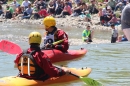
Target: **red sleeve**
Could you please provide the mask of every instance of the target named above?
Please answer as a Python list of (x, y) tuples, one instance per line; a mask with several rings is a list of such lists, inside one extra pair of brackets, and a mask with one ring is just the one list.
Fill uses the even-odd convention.
[(19, 61), (21, 56), (22, 56), (23, 53), (22, 53), (18, 55), (17, 54), (15, 61), (14, 59), (14, 63), (18, 64)]
[[(57, 32), (57, 36), (58, 40), (60, 40), (64, 39), (65, 40), (61, 43), (58, 44), (62, 46), (62, 51), (65, 52), (68, 50), (69, 46), (68, 39), (68, 35), (62, 30), (58, 30)], [(58, 47), (58, 45), (55, 45), (56, 50)]]
[[(45, 72), (47, 74), (51, 77), (58, 77), (65, 74), (65, 72), (64, 71), (60, 69), (60, 70), (54, 66), (52, 64), (49, 59), (43, 52), (38, 52), (41, 54), (36, 53), (35, 56), (35, 57), (39, 57), (40, 58), (35, 58), (35, 59), (38, 64)], [(41, 57), (42, 55), (42, 59)], [(43, 54), (44, 54), (44, 55), (43, 56)]]

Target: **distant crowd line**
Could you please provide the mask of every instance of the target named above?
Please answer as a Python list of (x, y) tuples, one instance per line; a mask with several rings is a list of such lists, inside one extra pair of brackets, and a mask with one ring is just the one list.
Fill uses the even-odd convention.
[[(82, 0), (73, 0), (75, 1), (67, 0), (52, 0), (48, 1), (42, 0), (36, 0), (33, 2), (32, 2), (28, 0), (24, 0), (21, 5), (17, 0), (13, 0), (11, 3), (7, 4), (5, 9), (2, 7), (2, 3), (1, 2), (0, 9), (0, 13), (1, 17), (5, 17), (7, 19), (20, 19), (18, 18), (25, 19), (29, 19), (31, 18), (36, 19), (43, 18), (49, 15), (52, 15), (54, 17), (61, 17), (65, 18), (66, 15), (74, 17), (75, 16), (81, 16), (79, 17), (84, 18), (84, 21), (89, 22), (91, 22), (91, 15), (94, 14), (99, 14), (100, 20), (101, 25), (109, 26), (112, 23), (116, 24), (120, 24), (121, 20), (120, 21), (121, 15), (121, 13), (118, 15), (118, 19), (117, 16), (115, 13), (115, 11), (119, 11), (121, 12), (125, 5), (129, 2), (128, 1), (122, 0), (115, 0), (117, 1), (111, 0), (107, 1), (102, 3), (100, 3), (95, 0), (90, 0), (89, 2), (85, 2)], [(3, 3), (5, 3), (4, 1)]]

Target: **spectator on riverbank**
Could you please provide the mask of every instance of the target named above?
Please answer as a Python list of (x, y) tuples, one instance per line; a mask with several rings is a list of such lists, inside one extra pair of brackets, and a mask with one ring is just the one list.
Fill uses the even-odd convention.
[(109, 22), (112, 18), (113, 12), (110, 6), (109, 5), (106, 9), (106, 14), (104, 16), (104, 26), (108, 26), (108, 20)]
[(88, 42), (92, 42), (93, 35), (93, 31), (89, 28), (91, 28), (89, 24), (84, 31), (83, 29), (82, 36), (82, 38), (83, 42), (90, 43)]
[(68, 3), (68, 4), (72, 9), (72, 1), (68, 0), (63, 1), (66, 3)]
[(119, 2), (115, 7), (114, 11), (122, 11), (124, 7), (122, 3), (123, 2)]
[(44, 7), (41, 6), (39, 12), (38, 13), (40, 16), (40, 18), (44, 18), (49, 15), (47, 11)]
[(65, 2), (65, 5), (63, 10), (60, 15), (60, 17), (65, 17), (67, 15), (71, 15), (72, 11), (71, 12), (71, 8), (68, 4), (68, 2)]
[(118, 37), (118, 42), (121, 42), (128, 41), (128, 38), (127, 40), (126, 35), (122, 35)]
[(1, 4), (7, 4), (7, 0), (1, 0), (0, 3)]
[(120, 24), (117, 17), (116, 18), (116, 14), (114, 14), (113, 13), (112, 18), (109, 22), (108, 20), (108, 25), (114, 24), (115, 25), (119, 25)]
[(49, 14), (53, 16), (54, 16), (55, 12), (55, 9), (54, 2), (55, 4), (54, 0), (50, 0), (48, 4), (48, 8), (47, 9)]
[(14, 11), (13, 8), (8, 5), (6, 5), (5, 16), (6, 19), (11, 19)]
[(31, 17), (33, 10), (31, 6), (31, 3), (30, 5), (29, 3), (28, 8), (27, 7), (22, 18), (23, 19), (29, 19)]
[(24, 6), (20, 6), (19, 4), (18, 9), (17, 7), (15, 11), (16, 15), (15, 19), (18, 19), (24, 15), (24, 10), (25, 12)]
[(39, 11), (41, 6), (42, 8), (46, 9), (47, 7), (47, 5), (45, 1), (41, 0), (39, 0), (37, 4), (38, 8)]
[(77, 16), (81, 15), (82, 11), (82, 7), (83, 8), (81, 3), (79, 3), (79, 4), (72, 8), (72, 16)]
[(85, 21), (87, 22), (91, 22), (92, 24), (91, 19), (91, 13), (90, 15), (89, 11), (85, 11)]
[(117, 41), (118, 37), (118, 31), (116, 29), (114, 24), (111, 24), (112, 31), (111, 42), (111, 43), (115, 43)]
[(13, 0), (10, 4), (10, 5), (13, 9), (14, 11), (20, 4), (15, 0)]
[(3, 13), (3, 8), (1, 4), (0, 7), (0, 17), (2, 13), (3, 15), (4, 11)]
[(107, 4), (107, 5), (111, 7), (112, 10), (114, 10), (116, 6), (116, 1), (114, 0), (109, 0)]
[(21, 5), (22, 7), (23, 5), (25, 9), (28, 8), (29, 4), (30, 4), (32, 3), (28, 0), (24, 0)]
[(32, 7), (34, 8), (33, 9), (31, 19), (39, 19), (40, 17), (40, 15), (38, 13), (38, 6), (36, 5)]
[(91, 0), (91, 5), (89, 7), (89, 12), (92, 14), (96, 14), (100, 11), (98, 11), (98, 6), (97, 8), (95, 0)]
[(55, 7), (55, 15), (60, 15), (64, 8), (64, 2), (60, 0), (58, 0), (54, 3)]

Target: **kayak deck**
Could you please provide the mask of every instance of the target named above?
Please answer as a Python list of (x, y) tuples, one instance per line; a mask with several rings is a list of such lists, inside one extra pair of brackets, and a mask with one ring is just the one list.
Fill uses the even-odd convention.
[[(52, 78), (55, 80), (51, 80), (49, 79), (43, 82), (44, 81), (32, 80), (31, 80), (24, 78), (13, 76), (6, 77), (0, 78), (0, 86), (46, 86), (51, 84), (62, 83), (68, 82), (80, 79), (72, 75), (67, 74), (69, 75), (60, 76), (62, 77)], [(91, 72), (91, 68), (80, 69), (72, 68), (68, 68), (72, 73), (77, 75), (80, 76), (88, 76)]]

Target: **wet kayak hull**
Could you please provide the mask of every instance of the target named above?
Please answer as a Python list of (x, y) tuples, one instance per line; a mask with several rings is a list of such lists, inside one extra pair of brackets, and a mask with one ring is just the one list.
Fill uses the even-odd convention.
[[(55, 80), (51, 80), (49, 79), (43, 82), (44, 81), (32, 80), (31, 80), (24, 78), (13, 76), (6, 77), (0, 78), (0, 86), (46, 86), (52, 84), (63, 83), (72, 81), (80, 79), (72, 75), (65, 75), (57, 78), (52, 78)], [(72, 68), (68, 68), (71, 72), (79, 76), (88, 76), (91, 72), (91, 68), (80, 69)]]
[(68, 50), (68, 52), (66, 53), (64, 53), (58, 50), (54, 49), (47, 50), (43, 50), (43, 51), (50, 59), (52, 63), (54, 63), (58, 62), (71, 60), (82, 57), (83, 56), (87, 53), (87, 50), (82, 48), (78, 50)]

